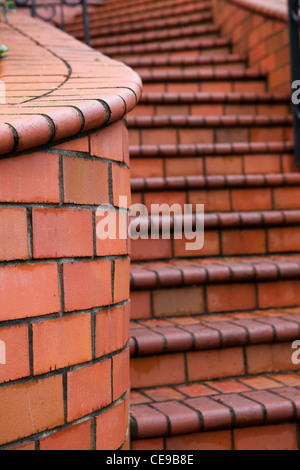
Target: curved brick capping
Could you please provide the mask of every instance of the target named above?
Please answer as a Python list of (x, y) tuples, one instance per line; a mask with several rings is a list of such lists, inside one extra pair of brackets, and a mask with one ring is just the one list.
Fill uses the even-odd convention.
[(270, 91), (290, 92), (290, 71), (289, 34), (287, 22), (287, 3), (280, 0), (275, 1), (269, 0), (212, 0), (215, 23), (220, 27), (222, 35), (231, 39), (234, 52), (248, 55), (249, 67), (268, 73), (268, 83)]
[[(23, 16), (13, 15), (8, 25), (0, 24), (11, 54), (0, 64), (1, 78), (5, 81), (7, 104), (0, 107), (0, 296), (0, 321), (1, 361), (6, 360), (6, 364), (0, 364), (0, 448), (43, 449), (108, 449), (127, 448), (128, 437), (129, 339), (129, 263), (126, 240), (101, 241), (96, 237), (97, 219), (96, 209), (99, 204), (112, 204), (119, 213), (126, 215), (126, 207), (119, 207), (119, 196), (130, 196), (129, 165), (127, 130), (123, 116), (135, 107), (141, 93), (141, 82), (137, 74), (125, 66), (98, 53), (50, 26)], [(3, 358), (3, 344), (6, 354)]]

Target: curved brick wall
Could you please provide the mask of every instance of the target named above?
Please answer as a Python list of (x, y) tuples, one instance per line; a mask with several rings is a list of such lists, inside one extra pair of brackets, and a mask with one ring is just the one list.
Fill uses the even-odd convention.
[(287, 5), (281, 0), (212, 0), (215, 22), (221, 29), (222, 35), (232, 40), (234, 52), (238, 53), (247, 54), (249, 67), (260, 70), (268, 74), (268, 83), (270, 91), (282, 92), (290, 92), (291, 87), (290, 82), (290, 70), (289, 33), (287, 21)]
[[(0, 364), (0, 448), (35, 449), (115, 449), (128, 447), (129, 333), (129, 262), (126, 240), (100, 241), (97, 237), (97, 207), (101, 204), (110, 204), (126, 217), (126, 207), (119, 207), (119, 196), (130, 196), (129, 162), (126, 124), (122, 117), (135, 106), (141, 94), (141, 83), (137, 74), (120, 63), (109, 59), (50, 26), (23, 16), (12, 15), (8, 25), (1, 25), (10, 51), (9, 57), (0, 64), (1, 77), (6, 83), (6, 104), (0, 107), (0, 295), (0, 338), (3, 363), (3, 343), (6, 350), (6, 364)], [(22, 70), (19, 62), (22, 45)]]

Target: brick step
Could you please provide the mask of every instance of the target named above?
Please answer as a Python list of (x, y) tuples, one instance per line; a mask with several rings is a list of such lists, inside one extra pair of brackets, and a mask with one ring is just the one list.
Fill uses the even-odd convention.
[[(294, 166), (293, 147), (293, 142), (271, 142), (269, 143), (211, 144), (185, 145), (162, 145), (130, 146), (131, 172), (132, 178), (157, 177), (155, 178), (178, 176), (197, 176), (202, 175), (209, 176), (225, 174), (274, 174), (300, 171)], [(138, 202), (138, 198), (135, 193), (134, 197)]]
[(176, 317), (165, 319), (140, 320), (132, 323), (131, 328), (130, 350), (131, 354), (131, 385), (133, 389), (184, 384), (191, 384), (198, 381), (221, 379), (252, 374), (289, 370), (299, 370), (299, 365), (293, 364), (292, 359), (292, 343), (299, 340), (300, 317), (298, 308), (286, 312), (279, 309), (278, 311), (258, 311), (249, 313), (196, 316), (186, 318)]
[[(186, 244), (195, 240), (195, 231), (200, 228), (196, 223), (196, 215), (165, 215), (145, 217), (141, 224), (141, 229), (147, 238), (140, 238), (136, 240), (131, 240), (131, 261), (169, 260), (176, 258), (214, 257), (218, 260), (222, 256), (269, 255), (299, 252), (300, 248), (299, 230), (300, 226), (300, 210), (296, 211), (241, 212), (222, 214), (204, 214), (204, 243), (203, 247), (191, 250)], [(150, 237), (151, 231), (154, 227), (159, 238)]]
[(146, 44), (127, 46), (100, 48), (101, 52), (117, 60), (125, 61), (125, 62), (133, 57), (140, 56), (145, 57), (143, 56), (165, 57), (165, 58), (177, 56), (182, 56), (217, 55), (223, 54), (227, 55), (231, 53), (231, 44), (230, 40), (223, 38), (218, 38), (216, 39), (187, 39), (172, 41), (168, 43), (156, 44)]
[[(185, 17), (173, 17), (154, 20), (138, 21), (134, 23), (126, 23), (113, 26), (105, 26), (97, 25), (96, 21), (92, 23), (90, 30), (91, 37), (102, 38), (115, 36), (119, 36), (123, 34), (131, 34), (140, 32), (159, 31), (167, 31), (168, 29), (190, 25), (212, 24), (213, 18), (211, 12), (207, 11), (183, 16)], [(77, 38), (83, 39), (84, 35), (83, 27), (79, 25), (73, 28), (73, 34), (75, 33)]]
[(236, 54), (232, 54), (228, 55), (198, 56), (186, 56), (188, 57), (176, 56), (167, 58), (165, 57), (134, 57), (126, 61), (127, 65), (139, 73), (152, 71), (164, 72), (186, 70), (197, 70), (202, 71), (206, 70), (210, 71), (219, 70), (245, 70), (246, 64), (245, 56)]
[(139, 74), (143, 82), (143, 89), (145, 94), (150, 93), (174, 93), (178, 94), (187, 93), (197, 93), (201, 92), (206, 93), (256, 93), (258, 94), (266, 92), (266, 75), (256, 70), (208, 70), (204, 71), (200, 70), (182, 70), (170, 72), (144, 72)]
[(270, 256), (247, 256), (215, 258), (180, 259), (163, 262), (152, 262), (132, 263), (131, 270), (131, 314), (133, 319), (157, 317), (182, 316), (227, 312), (234, 312), (258, 310), (277, 308), (297, 307), (300, 302), (300, 260), (299, 255), (290, 255)]
[[(244, 347), (249, 345), (268, 344), (270, 348), (277, 343), (292, 342), (300, 338), (300, 313), (299, 309), (281, 310), (257, 311), (249, 313), (245, 312), (240, 313), (183, 317), (173, 317), (162, 319), (145, 319), (131, 321), (131, 336), (129, 344), (131, 357), (144, 357), (174, 353), (198, 351), (214, 351), (233, 347)], [(288, 361), (291, 356), (289, 346)]]
[[(156, 5), (150, 4), (150, 10), (148, 10), (143, 6), (130, 8), (126, 7), (116, 9), (118, 10), (104, 13), (100, 7), (98, 11), (92, 11), (90, 14), (90, 23), (91, 27), (109, 27), (118, 25), (138, 23), (142, 21), (151, 21), (163, 18), (165, 19), (195, 14), (201, 12), (207, 12), (211, 13), (211, 2), (209, 1), (198, 2), (194, 0), (163, 0), (163, 2), (159, 2), (160, 8)], [(83, 26), (82, 14), (72, 19), (72, 24), (68, 24), (67, 32), (71, 34), (75, 31), (81, 30)]]
[(288, 173), (286, 174), (226, 175), (174, 177), (137, 179), (132, 179), (133, 202), (138, 203), (143, 203), (149, 212), (152, 204), (178, 204), (183, 210), (185, 204), (190, 204), (195, 209), (196, 204), (205, 204), (205, 213), (216, 212), (221, 213), (241, 211), (245, 212), (258, 211), (291, 210), (300, 209), (300, 200), (299, 173)]
[(142, 389), (131, 393), (131, 434), (133, 450), (270, 450), (298, 450), (297, 424), (300, 414), (300, 377), (298, 372), (255, 374), (227, 380), (200, 381), (194, 384)]
[(293, 140), (292, 117), (284, 115), (274, 116), (248, 116), (243, 116), (148, 116), (128, 117), (127, 121), (129, 132), (129, 139), (130, 145), (150, 145), (154, 142), (158, 145), (167, 145), (234, 143), (232, 142), (247, 143), (289, 141)]
[[(291, 109), (289, 97), (285, 94), (261, 93), (235, 93), (231, 92), (227, 93), (210, 93), (206, 92), (188, 93), (172, 93), (161, 92), (157, 93), (144, 93), (137, 107), (130, 114), (130, 116), (153, 116), (168, 115), (199, 116), (246, 115), (281, 115), (289, 114)], [(236, 86), (232, 83), (231, 86)]]
[(91, 41), (91, 46), (95, 48), (105, 48), (115, 46), (142, 44), (145, 45), (149, 43), (154, 44), (159, 44), (180, 38), (180, 39), (189, 37), (202, 38), (214, 38), (219, 36), (219, 28), (213, 24), (211, 25), (196, 25), (192, 26), (178, 27), (166, 30), (150, 31), (141, 33), (121, 34), (120, 36), (116, 36), (103, 38), (96, 38)]

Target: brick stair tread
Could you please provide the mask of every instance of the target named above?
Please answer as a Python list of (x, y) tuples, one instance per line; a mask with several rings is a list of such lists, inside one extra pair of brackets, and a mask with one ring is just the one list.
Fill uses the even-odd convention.
[[(132, 192), (178, 191), (183, 190), (221, 188), (249, 188), (299, 186), (300, 182), (300, 173), (283, 173), (278, 174), (263, 174), (231, 175), (191, 176), (183, 177), (179, 176), (173, 177), (131, 178), (131, 186)], [(269, 213), (274, 214), (273, 211)]]
[[(126, 15), (119, 8), (117, 14), (114, 12), (107, 12), (107, 16), (102, 8), (95, 10), (90, 13), (90, 24), (92, 25), (96, 22), (100, 25), (104, 25), (108, 26), (127, 23), (135, 23), (141, 21), (160, 19), (172, 18), (178, 16), (180, 17), (187, 14), (192, 14), (198, 12), (208, 11), (211, 12), (211, 1), (206, 1), (197, 4), (196, 2), (188, 2), (190, 4), (182, 5), (187, 2), (177, 2), (177, 5), (173, 5), (169, 2), (165, 2), (164, 8), (157, 9), (153, 7), (152, 11), (135, 11), (137, 12), (130, 11), (130, 18), (128, 8), (126, 8)], [(68, 25), (68, 31), (74, 31), (74, 27), (82, 26), (82, 15), (76, 15), (72, 22), (72, 25)]]
[(300, 309), (280, 309), (278, 310), (244, 312), (233, 314), (203, 315), (186, 317), (170, 317), (134, 320), (131, 324), (130, 352), (132, 357), (153, 355), (195, 350), (206, 350), (249, 345), (289, 341), (297, 340), (300, 336)]
[(217, 48), (222, 47), (230, 47), (230, 40), (222, 38), (216, 39), (185, 39), (182, 41), (170, 41), (169, 43), (155, 44), (145, 44), (128, 46), (104, 47), (101, 48), (101, 52), (109, 56), (132, 54), (157, 53), (165, 53), (177, 51), (193, 50), (194, 49), (201, 50)]
[[(204, 225), (206, 230), (215, 229), (239, 229), (246, 228), (291, 226), (300, 224), (300, 210), (289, 210), (285, 211), (276, 210), (272, 211), (233, 212), (225, 213), (204, 213)], [(191, 227), (195, 229), (195, 214), (189, 215), (180, 215), (178, 216), (163, 214), (158, 215), (154, 214), (147, 217), (139, 218), (142, 227), (147, 229), (150, 228), (152, 223), (156, 224), (161, 232), (165, 220), (169, 222), (171, 231), (174, 231), (174, 222), (176, 219), (176, 224), (180, 226), (187, 222), (192, 222)], [(130, 217), (133, 219), (136, 217)]]
[(130, 158), (138, 158), (167, 157), (200, 156), (217, 155), (254, 154), (269, 153), (284, 152), (289, 153), (293, 151), (294, 147), (294, 143), (291, 141), (287, 141), (283, 142), (275, 142), (227, 143), (205, 144), (190, 144), (186, 145), (182, 144), (174, 145), (138, 145), (129, 147), (130, 154)]
[(144, 84), (146, 83), (169, 82), (167, 83), (178, 82), (201, 81), (234, 80), (266, 80), (266, 74), (260, 71), (254, 70), (179, 70), (177, 71), (160, 71), (140, 72), (139, 74)]
[(127, 124), (129, 129), (135, 129), (176, 128), (184, 127), (188, 128), (219, 127), (260, 127), (283, 126), (292, 126), (292, 115), (265, 116), (261, 115), (257, 116), (245, 115), (240, 116), (139, 116), (135, 117), (129, 116), (127, 118)]
[(288, 103), (290, 99), (289, 95), (281, 93), (233, 93), (235, 92), (229, 93), (190, 93), (144, 93), (140, 101), (140, 104), (195, 104), (199, 103), (212, 104), (216, 103), (237, 104), (266, 103), (271, 104)]
[(259, 282), (271, 282), (282, 280), (300, 279), (300, 255), (294, 255), (272, 256), (229, 257), (225, 257), (217, 259), (208, 258), (188, 260), (184, 259), (161, 262), (154, 262), (132, 263), (130, 277), (132, 290), (142, 290), (193, 285), (213, 284), (222, 283), (237, 283), (250, 281)]
[(140, 439), (188, 434), (224, 429), (293, 421), (298, 420), (300, 416), (300, 373), (278, 373), (238, 378), (227, 380), (218, 380), (149, 389), (142, 389), (132, 392), (131, 399), (131, 416), (130, 423), (132, 440)]
[[(193, 24), (212, 24), (212, 16), (211, 12), (205, 12), (203, 13), (196, 13), (192, 15), (187, 15), (183, 17), (177, 17), (166, 19), (149, 20), (133, 22), (112, 26), (108, 26), (100, 28), (95, 25), (95, 21), (91, 21), (91, 27), (90, 29), (91, 37), (98, 37), (96, 38), (114, 36), (139, 32), (162, 30), (167, 30), (176, 27), (180, 27)], [(82, 24), (78, 25), (68, 25), (67, 29), (78, 37), (83, 37), (84, 30)]]
[(171, 66), (178, 65), (178, 66), (205, 65), (231, 64), (233, 63), (246, 62), (246, 58), (244, 55), (234, 54), (229, 54), (227, 55), (197, 56), (177, 57), (150, 57), (134, 57), (126, 59), (126, 64), (132, 68), (141, 67)]
[(140, 33), (127, 33), (129, 34), (122, 33), (118, 36), (102, 38), (96, 38), (92, 39), (91, 44), (92, 47), (105, 47), (126, 45), (139, 44), (146, 44), (149, 42), (168, 41), (175, 39), (192, 36), (192, 37), (215, 34), (216, 36), (219, 32), (219, 28), (213, 25), (201, 25), (176, 27), (175, 29), (153, 31)]

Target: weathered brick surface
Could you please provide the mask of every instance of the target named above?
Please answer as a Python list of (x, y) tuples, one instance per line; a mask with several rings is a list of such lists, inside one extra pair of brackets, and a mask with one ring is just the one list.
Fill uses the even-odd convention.
[[(27, 87), (7, 83), (7, 91), (12, 102), (0, 109), (0, 208), (0, 330), (1, 352), (0, 362), (1, 402), (0, 447), (15, 449), (68, 450), (115, 449), (128, 445), (129, 339), (129, 266), (127, 240), (101, 241), (97, 234), (97, 207), (102, 204), (110, 205), (126, 229), (127, 205), (120, 209), (118, 202), (120, 196), (130, 197), (128, 135), (123, 115), (135, 106), (140, 94), (140, 78), (130, 69), (123, 65), (121, 86), (119, 80), (120, 67), (99, 53), (87, 54), (87, 47), (48, 25), (17, 14), (10, 21), (24, 33), (22, 37), (24, 50), (30, 50), (30, 60), (24, 53), (24, 63), (27, 68)], [(36, 95), (35, 108), (18, 109), (19, 99), (10, 96), (16, 90), (28, 94), (49, 86), (51, 90), (48, 101)], [(87, 68), (93, 76), (101, 61), (101, 73), (97, 72), (100, 89), (95, 82), (88, 92), (78, 91), (72, 102), (69, 95), (80, 85)], [(8, 25), (1, 25), (15, 44), (10, 55), (18, 54), (19, 33)], [(7, 61), (1, 69), (1, 75), (16, 75), (19, 71)], [(62, 85), (66, 77), (74, 84), (65, 91)], [(98, 91), (109, 83), (110, 93)], [(33, 57), (40, 66), (27, 65)], [(48, 69), (55, 70), (56, 75), (49, 78)], [(68, 76), (67, 62), (71, 64), (72, 74)], [(40, 73), (44, 59), (49, 65)], [(43, 46), (51, 47), (52, 55)], [(62, 53), (65, 62), (58, 60)], [(26, 149), (26, 154), (16, 152)]]

